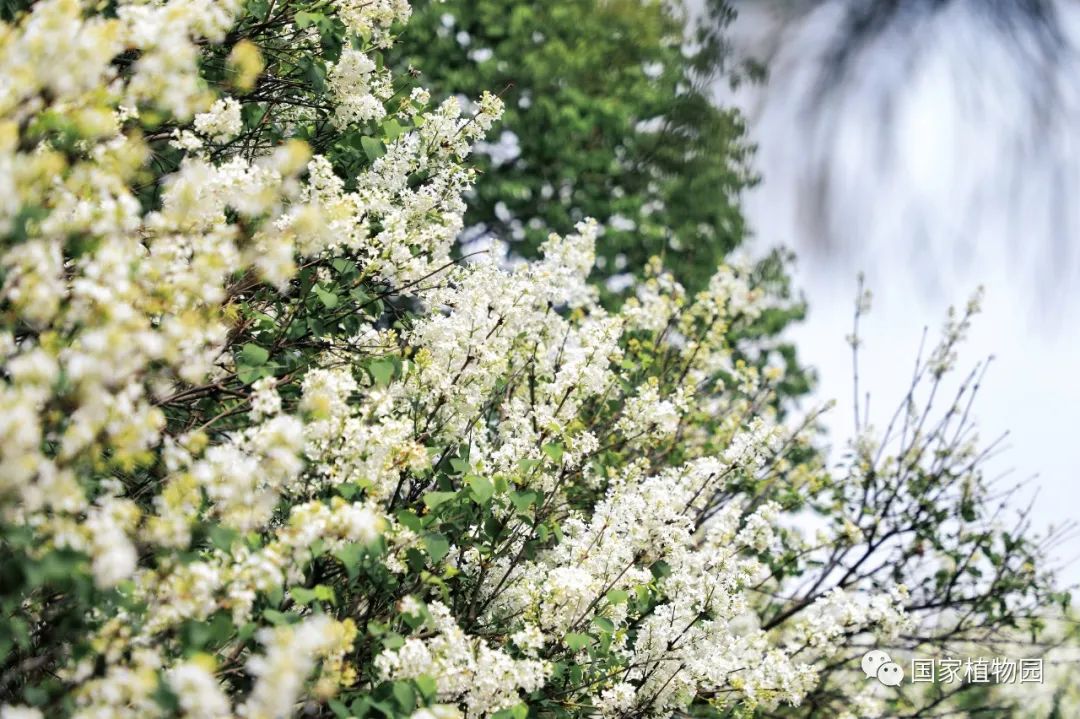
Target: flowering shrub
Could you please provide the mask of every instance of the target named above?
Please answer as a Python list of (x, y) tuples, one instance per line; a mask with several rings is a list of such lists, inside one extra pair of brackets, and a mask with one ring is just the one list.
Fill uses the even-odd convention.
[[(894, 456), (863, 438), (848, 470), (833, 478), (809, 447), (812, 425), (785, 429), (773, 399), (782, 371), (754, 322), (782, 302), (747, 268), (721, 267), (694, 297), (656, 263), (620, 310), (605, 310), (588, 280), (598, 227), (585, 221), (574, 235), (549, 237), (540, 260), (513, 265), (494, 253), (460, 262), (450, 252), (462, 225), (470, 148), (502, 111), (496, 96), (439, 102), (389, 75), (383, 56), (410, 10), (404, 0), (91, 2), (43, 0), (10, 9), (0, 29), (0, 358), (0, 586), (1, 717), (387, 717), (664, 716), (688, 709), (729, 713), (841, 711), (861, 644), (888, 642), (908, 648), (971, 641), (1037, 613), (1048, 599), (1028, 539), (991, 527), (969, 437), (947, 421), (926, 430), (916, 416)], [(939, 381), (964, 324), (952, 325), (928, 373)], [(827, 520), (812, 540), (791, 521), (795, 510), (815, 510)]]

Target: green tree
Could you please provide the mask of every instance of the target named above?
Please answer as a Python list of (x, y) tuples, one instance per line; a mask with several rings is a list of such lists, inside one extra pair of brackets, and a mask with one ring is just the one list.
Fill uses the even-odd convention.
[(444, 3), (417, 3), (417, 16), (402, 38), (407, 62), (422, 69), (424, 81), (436, 96), (451, 92), (473, 96), (484, 89), (500, 90), (507, 106), (501, 146), (475, 159), (482, 173), (466, 222), (490, 231), (529, 257), (550, 232), (568, 232), (582, 217), (595, 217), (606, 226), (598, 247), (600, 271), (609, 275), (642, 268), (649, 257), (660, 254), (690, 290), (700, 289), (718, 263), (745, 237), (745, 222), (738, 205), (738, 193), (753, 182), (743, 121), (735, 110), (711, 103), (707, 86), (726, 68), (721, 34), (733, 15), (724, 3), (714, 3), (688, 42), (687, 22), (669, 3), (652, 0), (570, 0), (552, 3), (521, 3), (508, 0), (454, 0)]

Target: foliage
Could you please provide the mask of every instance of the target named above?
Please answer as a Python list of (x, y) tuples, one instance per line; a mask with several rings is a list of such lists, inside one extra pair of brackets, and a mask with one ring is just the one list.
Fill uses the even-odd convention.
[(404, 54), (435, 94), (498, 91), (507, 105), (501, 134), (481, 147), (476, 162), (481, 173), (465, 222), (512, 243), (515, 251), (534, 256), (550, 231), (565, 232), (586, 217), (596, 218), (604, 228), (598, 247), (602, 274), (640, 273), (649, 257), (657, 254), (692, 292), (702, 288), (723, 258), (743, 240), (746, 230), (737, 202), (740, 191), (752, 181), (743, 123), (736, 111), (711, 104), (708, 84), (726, 69), (721, 33), (733, 14), (723, 3), (711, 2), (692, 45), (686, 40), (684, 4), (647, 0), (573, 0), (551, 3), (523, 3), (510, 0), (452, 0), (420, 4), (420, 15), (403, 36)]
[[(494, 252), (463, 262), (450, 259), (475, 173), (465, 159), (502, 110), (498, 97), (483, 94), (468, 113), (390, 75), (385, 54), (410, 11), (404, 0), (174, 0), (158, 3), (39, 0), (0, 30), (0, 270), (0, 695), (2, 719), (37, 717), (539, 717), (842, 712), (865, 684), (852, 681), (858, 647), (874, 642), (912, 651), (943, 650), (1032, 623), (1053, 598), (1032, 539), (996, 525), (963, 412), (933, 426), (913, 414), (893, 454), (861, 436), (846, 469), (828, 473), (810, 447), (813, 422), (785, 428), (774, 407), (786, 364), (759, 323), (787, 305), (753, 269), (723, 265), (692, 295), (656, 262), (618, 311), (605, 310), (589, 278), (599, 226), (586, 220), (570, 235), (548, 237), (538, 260), (512, 265)], [(922, 376), (938, 386), (967, 318), (952, 323)], [(820, 514), (822, 530), (811, 539), (794, 519), (799, 511)]]

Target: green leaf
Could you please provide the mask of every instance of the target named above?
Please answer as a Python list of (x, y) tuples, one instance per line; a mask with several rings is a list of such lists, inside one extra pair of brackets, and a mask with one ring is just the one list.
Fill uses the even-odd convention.
[(261, 378), (272, 374), (268, 368), (262, 367), (254, 367), (239, 365), (237, 372), (237, 378), (245, 385), (250, 385)]
[(219, 525), (213, 525), (208, 532), (208, 536), (212, 544), (219, 549), (223, 551), (229, 551), (232, 545), (239, 537), (239, 533), (233, 529)]
[(370, 707), (376, 709), (382, 716), (395, 719), (400, 716), (400, 712), (396, 710), (394, 706), (385, 701), (374, 700), (369, 697), (364, 697), (368, 702)]
[(369, 696), (363, 696), (353, 701), (350, 707), (351, 714), (356, 717), (361, 718), (366, 717), (370, 709), (374, 704), (373, 698)]
[(352, 715), (352, 714), (347, 706), (338, 700), (334, 699), (330, 699), (327, 703), (338, 719), (349, 719)]
[(399, 522), (409, 529), (415, 532), (419, 532), (422, 529), (423, 521), (411, 511), (407, 510), (399, 510), (395, 515)]
[(457, 492), (442, 492), (437, 491), (426, 493), (423, 497), (424, 504), (432, 511), (441, 505), (453, 499), (457, 496)]
[(365, 547), (358, 543), (352, 543), (342, 547), (334, 552), (333, 556), (339, 560), (345, 568), (350, 579), (355, 579), (358, 573), (360, 561), (365, 552)]
[(29, 648), (31, 644), (30, 629), (28, 623), (19, 617), (15, 617), (8, 621), (7, 632), (14, 636), (20, 648), (25, 649)]
[(449, 460), (451, 466), (457, 474), (463, 474), (467, 472), (469, 468), (469, 465), (467, 461), (460, 458), (454, 457)]
[(333, 309), (339, 305), (339, 297), (335, 294), (316, 285), (313, 290), (324, 306), (328, 309)]
[(610, 634), (614, 632), (615, 628), (614, 624), (610, 619), (603, 617), (595, 617), (592, 623), (605, 632)]
[(523, 702), (506, 709), (501, 710), (492, 715), (492, 719), (526, 719), (529, 713), (528, 706)]
[(412, 687), (408, 682), (400, 681), (393, 683), (392, 690), (395, 700), (401, 708), (407, 712), (411, 712), (415, 706), (415, 693)]
[(492, 482), (486, 478), (476, 475), (467, 475), (466, 482), (470, 488), (474, 500), (479, 504), (485, 504), (490, 500), (494, 492), (494, 486)]
[(622, 590), (613, 590), (608, 591), (606, 595), (609, 604), (616, 605), (624, 603), (629, 599), (629, 592)]
[(298, 620), (298, 616), (292, 613), (285, 613), (272, 609), (267, 609), (262, 612), (262, 618), (274, 625), (284, 625), (291, 624)]
[(295, 14), (294, 22), (298, 29), (304, 29), (314, 24), (318, 24), (326, 20), (325, 16), (320, 13), (315, 13), (302, 11)]
[(527, 474), (531, 472), (541, 463), (539, 460), (533, 459), (520, 459), (517, 464), (519, 469), (523, 474)]
[(321, 93), (325, 91), (327, 86), (326, 81), (327, 71), (326, 66), (323, 62), (319, 62), (312, 59), (308, 59), (303, 62), (304, 71), (304, 75), (306, 79), (317, 93)]
[(536, 501), (538, 500), (539, 496), (536, 492), (520, 492), (516, 491), (510, 493), (510, 499), (517, 512), (522, 513), (527, 513)]
[(361, 141), (362, 147), (369, 160), (374, 161), (385, 154), (385, 149), (382, 141), (376, 138), (368, 136), (362, 136)]
[(48, 552), (39, 561), (27, 563), (24, 567), (29, 585), (36, 587), (50, 582), (67, 580), (78, 575), (83, 571), (82, 566), (85, 560), (82, 555), (71, 550), (64, 549)]
[(549, 443), (542, 446), (543, 452), (555, 462), (560, 463), (565, 450), (562, 445), (558, 443)]
[(388, 141), (393, 141), (402, 134), (403, 130), (402, 126), (393, 118), (391, 118), (382, 124), (382, 129)]
[(251, 365), (261, 365), (267, 362), (269, 358), (269, 351), (258, 345), (251, 343), (246, 343), (241, 349), (240, 358), (244, 364)]
[(417, 615), (407, 614), (401, 614), (400, 619), (411, 628), (415, 630), (424, 624), (427, 618), (426, 618), (423, 613)]
[(395, 363), (390, 359), (381, 359), (373, 361), (369, 364), (368, 369), (372, 376), (373, 380), (377, 386), (384, 387), (388, 385), (393, 377), (395, 372)]
[(32, 686), (25, 686), (22, 691), (24, 700), (30, 705), (39, 706), (46, 704), (49, 698), (48, 691), (40, 687)]
[(450, 542), (444, 535), (436, 533), (432, 533), (424, 536), (424, 543), (428, 553), (433, 562), (437, 563), (445, 557), (449, 550)]
[(352, 261), (345, 258), (337, 258), (332, 261), (331, 264), (335, 271), (340, 274), (344, 274), (353, 270), (356, 268), (356, 264)]
[(426, 700), (430, 700), (435, 697), (437, 690), (437, 685), (435, 680), (431, 677), (427, 675), (420, 675), (413, 680), (422, 695)]
[(520, 703), (510, 708), (514, 719), (527, 719), (529, 712), (529, 707), (524, 703)]
[(570, 632), (564, 636), (563, 641), (568, 648), (574, 651), (579, 651), (589, 646), (593, 641), (591, 637), (585, 634)]

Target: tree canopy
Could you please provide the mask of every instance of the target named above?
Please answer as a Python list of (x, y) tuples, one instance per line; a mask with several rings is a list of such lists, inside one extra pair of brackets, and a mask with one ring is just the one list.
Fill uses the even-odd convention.
[(432, 93), (473, 95), (486, 89), (499, 94), (507, 105), (502, 122), (474, 158), (480, 173), (465, 222), (513, 243), (514, 250), (532, 256), (550, 232), (566, 232), (585, 217), (596, 218), (604, 232), (598, 244), (601, 274), (640, 273), (649, 257), (658, 254), (692, 291), (702, 288), (716, 265), (743, 240), (746, 230), (738, 204), (739, 192), (753, 181), (743, 121), (735, 110), (710, 103), (709, 84), (729, 68), (721, 34), (732, 14), (723, 4), (715, 4), (694, 33), (681, 4), (649, 0), (572, 0), (550, 3), (522, 3), (511, 0), (454, 0), (419, 4), (418, 16), (401, 38), (403, 63), (416, 67)]

